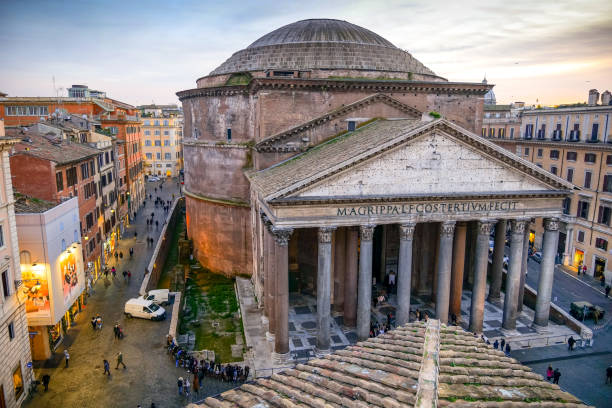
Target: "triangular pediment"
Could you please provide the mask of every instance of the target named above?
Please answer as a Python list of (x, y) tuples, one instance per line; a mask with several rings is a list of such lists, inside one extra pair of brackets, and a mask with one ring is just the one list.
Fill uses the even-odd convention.
[(255, 148), (260, 152), (297, 151), (302, 151), (309, 147), (314, 146), (345, 129), (347, 125), (345, 121), (351, 118), (397, 118), (416, 119), (421, 117), (421, 112), (412, 107), (385, 94), (377, 93), (332, 110), (320, 116), (287, 130), (268, 137), (256, 144)]
[(476, 195), (523, 194), (540, 194), (557, 193), (574, 188), (572, 184), (515, 155), (507, 150), (444, 119), (434, 121), (406, 120), (379, 120), (356, 131), (330, 140), (282, 163), (249, 175), (253, 187), (265, 201), (291, 201), (351, 198), (371, 199), (408, 196), (445, 196), (452, 197)]
[(404, 144), (344, 170), (290, 195), (294, 197), (366, 197), (426, 195), (462, 195), (467, 194), (533, 192), (551, 189), (549, 185), (475, 148), (466, 144), (439, 130), (432, 130)]

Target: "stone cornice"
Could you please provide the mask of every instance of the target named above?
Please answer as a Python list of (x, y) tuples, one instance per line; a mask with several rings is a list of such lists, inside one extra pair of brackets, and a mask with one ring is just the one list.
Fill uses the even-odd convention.
[(588, 150), (597, 150), (612, 151), (612, 143), (605, 143), (601, 142), (595, 143), (579, 142), (557, 141), (549, 140), (527, 139), (520, 138), (516, 139), (509, 139), (485, 138), (495, 143), (511, 143), (518, 144), (516, 143), (538, 146), (569, 148)]
[(301, 151), (300, 146), (275, 146), (278, 142), (299, 134), (325, 123), (376, 102), (380, 102), (396, 108), (401, 111), (406, 113), (416, 119), (421, 117), (422, 113), (416, 109), (397, 100), (385, 94), (377, 93), (347, 105), (335, 109), (314, 119), (303, 123), (288, 130), (269, 137), (256, 144), (255, 147), (258, 152), (297, 152)]
[(229, 206), (242, 207), (250, 208), (250, 204), (246, 202), (240, 200), (236, 200), (216, 198), (208, 197), (204, 196), (188, 191), (185, 186), (184, 191), (185, 196), (202, 201), (211, 202), (217, 204)]
[(289, 78), (254, 78), (247, 85), (223, 86), (204, 88), (197, 88), (180, 91), (176, 93), (180, 100), (206, 96), (246, 95), (253, 94), (262, 89), (288, 89), (321, 90), (352, 91), (358, 90), (376, 93), (388, 92), (437, 93), (483, 95), (494, 87), (490, 84), (440, 81), (384, 80), (352, 79), (311, 79)]
[(183, 146), (201, 146), (209, 148), (230, 149), (242, 149), (247, 150), (251, 148), (252, 144), (250, 143), (229, 143), (216, 141), (204, 140), (193, 139), (183, 140)]
[(440, 194), (429, 193), (406, 195), (372, 196), (368, 197), (358, 196), (303, 197), (293, 197), (279, 198), (268, 201), (269, 205), (276, 206), (308, 205), (325, 204), (369, 203), (396, 203), (408, 201), (415, 202), (432, 202), (459, 201), (490, 199), (494, 200), (505, 199), (552, 198), (564, 197), (571, 193), (567, 190), (543, 190), (541, 191), (525, 191), (477, 193), (438, 193)]

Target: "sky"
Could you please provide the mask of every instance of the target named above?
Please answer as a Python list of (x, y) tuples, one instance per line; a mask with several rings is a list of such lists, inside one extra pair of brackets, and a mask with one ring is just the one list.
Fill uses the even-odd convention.
[(106, 91), (108, 96), (134, 105), (179, 103), (175, 92), (196, 87), (196, 79), (207, 74), (237, 51), (244, 48), (261, 36), (284, 25), (307, 18), (333, 18), (345, 20), (373, 31), (410, 53), (437, 74), (451, 81), (480, 82), (484, 76), (493, 84), (498, 103), (521, 101), (531, 104), (551, 105), (586, 101), (589, 89), (612, 90), (612, 1), (608, 0), (501, 0), (474, 1), (406, 0), (335, 1), (331, 0), (287, 1), (249, 0), (202, 1), (190, 0), (143, 1), (91, 0), (0, 0), (0, 91), (13, 96), (46, 96), (67, 95), (66, 89), (73, 84), (86, 84), (91, 88)]

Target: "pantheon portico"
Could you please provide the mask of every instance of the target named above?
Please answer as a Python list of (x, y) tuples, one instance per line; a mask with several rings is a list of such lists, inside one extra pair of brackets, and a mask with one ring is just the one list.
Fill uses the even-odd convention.
[[(355, 326), (360, 341), (368, 337), (372, 304), (373, 260), (378, 255), (374, 245), (376, 232), (386, 234), (397, 233), (397, 325), (408, 322), (412, 294), (429, 295), (435, 304), (435, 318), (446, 324), (450, 315), (460, 316), (460, 304), (464, 282), (469, 274), (472, 293), (468, 330), (482, 333), (485, 298), (499, 300), (504, 278), (503, 329), (511, 331), (516, 327), (517, 309), (522, 302), (522, 288), (527, 258), (525, 225), (530, 219), (544, 217), (545, 232), (534, 327), (541, 329), (548, 325), (555, 256), (558, 239), (558, 223), (563, 201), (572, 185), (445, 119), (420, 119), (388, 120), (380, 119), (323, 143), (317, 147), (278, 164), (249, 174), (253, 204), (251, 210), (254, 233), (253, 243), (255, 272), (254, 280), (263, 282), (262, 300), (276, 354), (281, 360), (289, 351), (288, 318), (291, 271), (306, 270), (300, 277), (310, 281), (317, 304), (317, 350), (324, 354), (330, 350), (330, 322), (332, 309), (343, 314), (345, 327)], [(510, 255), (505, 279), (503, 273), (504, 246), (507, 227), (510, 231)], [(489, 242), (493, 228), (497, 230), (487, 293)], [(316, 254), (316, 262), (309, 263), (308, 254)]]

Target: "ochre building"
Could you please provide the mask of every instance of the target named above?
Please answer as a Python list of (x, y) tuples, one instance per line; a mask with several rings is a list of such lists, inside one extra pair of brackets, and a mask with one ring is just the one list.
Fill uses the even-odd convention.
[[(408, 322), (411, 293), (430, 298), (435, 303), (436, 315), (445, 324), (451, 315), (458, 316), (464, 279), (472, 290), (469, 330), (481, 332), (486, 288), (489, 239), (492, 227), (504, 232), (508, 223), (511, 228), (511, 254), (506, 282), (503, 327), (514, 330), (521, 273), (526, 262), (525, 225), (531, 218), (545, 217), (544, 257), (534, 324), (540, 328), (547, 325), (554, 262), (562, 204), (572, 185), (479, 136), (482, 125), (484, 95), (493, 87), (487, 84), (449, 82), (377, 34), (342, 20), (303, 20), (275, 30), (235, 54), (207, 76), (197, 80), (197, 88), (179, 92), (185, 117), (184, 138), (185, 189), (188, 231), (201, 264), (215, 272), (253, 275), (256, 295), (267, 316), (267, 328), (279, 361), (287, 357), (289, 292), (316, 295), (318, 327), (317, 348), (322, 354), (330, 350), (329, 312), (343, 313), (345, 326), (356, 326), (359, 339), (368, 338), (373, 279), (381, 283), (389, 274), (397, 273), (397, 324)], [(503, 238), (495, 244), (489, 299), (499, 298), (502, 280)]]

